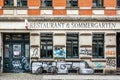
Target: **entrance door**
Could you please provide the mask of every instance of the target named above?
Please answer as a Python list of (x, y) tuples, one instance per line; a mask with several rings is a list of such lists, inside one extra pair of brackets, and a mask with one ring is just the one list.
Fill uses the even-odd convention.
[[(4, 40), (4, 46), (3, 44), (4, 49), (3, 54), (4, 54), (3, 58), (4, 56), (3, 65), (3, 71), (6, 72), (28, 72), (30, 68), (29, 61), (29, 40), (24, 39), (25, 34), (17, 34), (19, 35), (16, 34), (17, 37), (18, 35), (22, 37), (20, 38), (22, 39), (16, 40), (15, 41), (12, 34), (7, 34), (11, 37), (13, 38), (10, 38), (11, 40)], [(4, 34), (4, 39), (5, 39), (5, 35)]]
[(117, 67), (120, 68), (120, 33), (117, 33)]

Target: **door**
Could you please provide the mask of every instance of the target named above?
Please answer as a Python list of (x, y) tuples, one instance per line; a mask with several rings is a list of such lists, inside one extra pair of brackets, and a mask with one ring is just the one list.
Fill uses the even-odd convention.
[(117, 68), (120, 68), (120, 33), (117, 33), (117, 40), (116, 38), (117, 42)]
[[(4, 53), (3, 58), (3, 71), (6, 72), (29, 72), (30, 68), (29, 61), (30, 60), (29, 57), (29, 52), (30, 54), (29, 49), (29, 41), (27, 40), (26, 42), (24, 39), (24, 37), (19, 40), (12, 40), (12, 38), (9, 40), (4, 40), (3, 49), (3, 55)], [(22, 35), (23, 37), (23, 34)]]

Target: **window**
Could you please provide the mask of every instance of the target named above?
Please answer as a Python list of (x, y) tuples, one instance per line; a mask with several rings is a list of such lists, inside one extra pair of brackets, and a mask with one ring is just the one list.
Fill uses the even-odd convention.
[(117, 7), (120, 7), (120, 0), (117, 0)]
[(41, 58), (52, 58), (53, 56), (53, 34), (51, 33), (42, 33), (40, 34), (41, 42), (41, 48), (40, 46), (41, 50)]
[(78, 0), (67, 0), (67, 7), (78, 7)]
[(103, 7), (103, 0), (93, 0), (93, 7)]
[(41, 0), (41, 7), (52, 7), (52, 0)]
[(13, 6), (14, 1), (12, 0), (4, 0), (4, 5), (5, 7), (10, 6), (8, 7)]
[(78, 58), (79, 57), (78, 52), (79, 54), (79, 48), (78, 50), (79, 46), (79, 42), (78, 38), (79, 40), (78, 35), (79, 37), (78, 33), (67, 33), (67, 37), (66, 46), (66, 57), (69, 58)]
[(93, 44), (92, 42), (92, 48), (93, 58), (104, 58), (104, 34), (100, 33), (102, 34), (93, 34), (93, 42), (92, 40)]
[(17, 5), (18, 7), (22, 7), (27, 6), (27, 0), (17, 0)]

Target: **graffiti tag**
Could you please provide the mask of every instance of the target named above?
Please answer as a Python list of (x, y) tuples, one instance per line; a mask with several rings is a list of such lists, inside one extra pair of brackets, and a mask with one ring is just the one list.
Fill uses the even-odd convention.
[(92, 50), (91, 49), (83, 48), (85, 49), (81, 49), (80, 54), (87, 55), (92, 55)]

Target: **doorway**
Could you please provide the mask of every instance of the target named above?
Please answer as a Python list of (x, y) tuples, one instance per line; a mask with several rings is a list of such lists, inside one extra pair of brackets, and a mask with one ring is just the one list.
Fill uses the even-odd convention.
[(117, 63), (117, 68), (120, 68), (120, 33), (117, 33), (117, 40), (116, 38), (117, 42), (117, 56), (116, 54), (117, 58), (116, 57), (117, 61), (116, 59)]
[(29, 44), (30, 46), (29, 39), (29, 34), (23, 33), (25, 34), (19, 34), (21, 33), (17, 34), (19, 33), (15, 34), (11, 33), (12, 34), (3, 34), (3, 72), (18, 72), (16, 73), (23, 72), (29, 72), (30, 70), (30, 53)]

